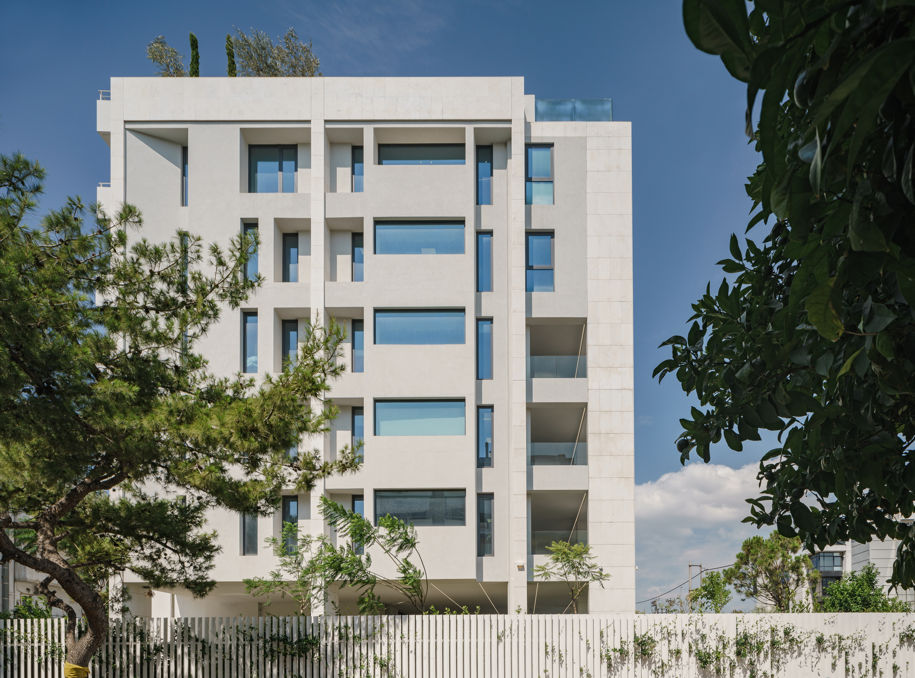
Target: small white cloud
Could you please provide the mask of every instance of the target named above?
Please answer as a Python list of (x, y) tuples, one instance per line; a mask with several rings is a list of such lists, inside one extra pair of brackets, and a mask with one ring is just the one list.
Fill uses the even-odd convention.
[[(713, 464), (693, 463), (675, 472), (665, 474), (656, 480), (637, 485), (635, 493), (637, 584), (637, 600), (643, 600), (662, 593), (687, 580), (689, 563), (701, 563), (705, 569), (730, 564), (745, 538), (758, 532), (754, 526), (740, 522), (749, 514), (749, 505), (744, 500), (758, 496), (757, 464), (753, 463), (738, 469)], [(746, 608), (735, 595), (731, 604)], [(671, 595), (685, 594), (685, 587)]]

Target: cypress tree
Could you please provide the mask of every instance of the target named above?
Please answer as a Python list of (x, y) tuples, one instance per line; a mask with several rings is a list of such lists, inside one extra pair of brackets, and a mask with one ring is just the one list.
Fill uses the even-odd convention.
[(236, 69), (234, 49), (234, 44), (231, 35), (227, 33), (226, 38), (227, 71), (228, 77), (236, 77)]
[(198, 41), (196, 36), (192, 33), (189, 34), (190, 42), (191, 56), (189, 73), (190, 77), (199, 77), (199, 60)]

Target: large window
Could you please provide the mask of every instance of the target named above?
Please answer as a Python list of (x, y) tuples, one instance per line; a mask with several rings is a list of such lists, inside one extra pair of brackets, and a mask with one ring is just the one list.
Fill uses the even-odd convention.
[(352, 444), (353, 448), (359, 447), (356, 455), (361, 459), (363, 458), (364, 438), (364, 411), (363, 407), (353, 407), (351, 413), (351, 420)]
[(298, 273), (299, 247), (299, 233), (284, 233), (282, 239), (282, 282), (298, 282), (299, 278)]
[(352, 371), (356, 373), (364, 372), (364, 323), (362, 319), (356, 320), (355, 318), (352, 322)]
[(477, 319), (477, 379), (493, 379), (493, 348), (492, 333), (493, 323), (492, 319)]
[(465, 344), (465, 310), (411, 309), (401, 310), (375, 310), (375, 344), (425, 345), (438, 344)]
[(477, 468), (492, 467), (493, 463), (493, 406), (479, 406), (477, 412), (478, 412), (477, 423)]
[(493, 145), (482, 145), (476, 147), (476, 177), (477, 181), (476, 190), (476, 203), (479, 205), (492, 205), (492, 179)]
[(380, 165), (460, 165), (465, 163), (465, 144), (378, 144), (378, 159)]
[(449, 436), (465, 434), (465, 402), (461, 400), (377, 400), (375, 404), (374, 431), (376, 436)]
[[(282, 496), (282, 530), (281, 534), (284, 548), (286, 553), (293, 553), (297, 550), (298, 544), (297, 534), (298, 526), (298, 497), (294, 495)], [(287, 529), (287, 524), (293, 526), (293, 529)]]
[(528, 145), (526, 156), (526, 204), (553, 204), (554, 200), (553, 183), (553, 145)]
[(477, 494), (477, 556), (491, 556), (494, 554), (493, 531), (493, 494)]
[(487, 292), (492, 291), (493, 287), (492, 274), (492, 232), (478, 232), (476, 238), (476, 246), (477, 250), (476, 255), (476, 288), (477, 292)]
[(181, 195), (181, 206), (188, 206), (188, 146), (182, 146), (182, 172)]
[(247, 280), (256, 280), (259, 271), (258, 260), (258, 244), (259, 236), (257, 222), (245, 222), (242, 226), (242, 230), (248, 241), (248, 248), (246, 254), (244, 266), (244, 274)]
[(550, 232), (528, 232), (526, 240), (526, 291), (531, 292), (537, 292), (554, 291), (554, 235)]
[(241, 543), (241, 555), (256, 555), (258, 548), (258, 531), (257, 522), (258, 518), (257, 514), (247, 513), (242, 513), (240, 517)]
[(258, 370), (258, 317), (257, 312), (243, 312), (242, 315), (243, 334), (242, 338), (243, 348), (242, 354), (243, 358), (243, 372), (248, 373), (256, 373)]
[(293, 145), (278, 146), (274, 145), (249, 145), (249, 192), (256, 193), (274, 193), (279, 192), (288, 193), (295, 192), (295, 179), (297, 167), (297, 148)]
[(282, 342), (282, 355), (283, 365), (288, 364), (293, 365), (296, 363), (298, 346), (298, 320), (283, 320), (281, 328)]
[(377, 523), (379, 517), (390, 515), (417, 526), (461, 526), (465, 524), (465, 490), (379, 490), (374, 493), (375, 505), (375, 519)]
[(352, 192), (363, 192), (364, 188), (364, 167), (363, 146), (352, 146)]
[(464, 222), (375, 222), (375, 254), (464, 254)]

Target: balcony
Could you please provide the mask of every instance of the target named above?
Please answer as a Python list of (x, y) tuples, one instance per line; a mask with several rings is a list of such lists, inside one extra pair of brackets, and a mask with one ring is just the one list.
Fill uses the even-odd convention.
[(581, 355), (531, 355), (530, 360), (530, 375), (531, 379), (551, 378), (572, 379), (584, 378), (587, 376), (586, 357)]
[(587, 442), (542, 442), (538, 443), (532, 442), (529, 446), (529, 463), (533, 466), (541, 465), (552, 466), (587, 465)]
[(575, 491), (543, 491), (530, 493), (530, 527), (529, 554), (534, 556), (549, 555), (548, 547), (555, 541), (564, 541), (587, 544), (588, 540), (587, 527), (588, 519), (587, 492)]
[(531, 407), (530, 426), (530, 440), (528, 444), (528, 461), (531, 466), (585, 466), (588, 460), (586, 436), (587, 428), (587, 416), (586, 407), (579, 405), (551, 404)]

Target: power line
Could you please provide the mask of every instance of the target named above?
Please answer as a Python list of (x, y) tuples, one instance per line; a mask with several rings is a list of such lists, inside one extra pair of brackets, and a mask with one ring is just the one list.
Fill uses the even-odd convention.
[(701, 575), (702, 573), (731, 567), (732, 563), (724, 565), (710, 568), (704, 568), (699, 574), (691, 576), (689, 579), (663, 593), (648, 599), (636, 602), (636, 605), (653, 601), (663, 597), (687, 584), (697, 577)]

